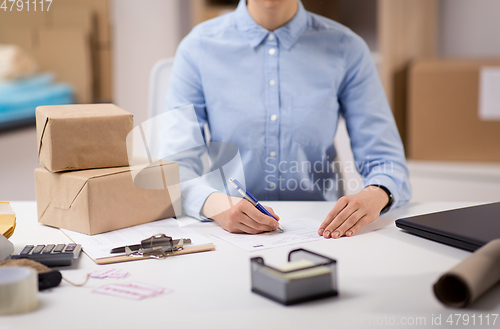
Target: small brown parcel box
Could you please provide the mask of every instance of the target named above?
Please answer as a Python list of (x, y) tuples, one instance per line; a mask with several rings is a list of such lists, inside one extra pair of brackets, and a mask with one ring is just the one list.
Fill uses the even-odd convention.
[(418, 61), (411, 65), (409, 80), (409, 97), (407, 121), (408, 133), (407, 148), (410, 159), (421, 160), (450, 161), (500, 161), (500, 121), (481, 121), (479, 114), (480, 72), (483, 67), (500, 67), (500, 60), (429, 59)]
[(110, 168), (53, 173), (44, 168), (35, 168), (36, 195), (37, 201), (38, 221), (47, 225), (92, 235), (145, 223), (160, 219), (181, 215), (179, 177), (179, 167), (177, 162), (165, 161), (160, 161), (146, 167), (141, 166)]
[(38, 152), (38, 161), (52, 172), (110, 167), (128, 166), (128, 161), (126, 137), (133, 128), (133, 115), (112, 104), (90, 104), (86, 105), (73, 105), (39, 106), (36, 111), (36, 117)]

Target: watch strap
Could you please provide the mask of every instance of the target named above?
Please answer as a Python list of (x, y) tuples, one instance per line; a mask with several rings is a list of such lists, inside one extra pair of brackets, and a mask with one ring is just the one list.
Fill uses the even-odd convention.
[(394, 198), (392, 194), (389, 189), (382, 185), (381, 185), (372, 184), (368, 186), (375, 186), (380, 188), (381, 189), (388, 195), (389, 199), (389, 200), (385, 207), (381, 210), (380, 214), (383, 214), (387, 212), (391, 207), (394, 203)]

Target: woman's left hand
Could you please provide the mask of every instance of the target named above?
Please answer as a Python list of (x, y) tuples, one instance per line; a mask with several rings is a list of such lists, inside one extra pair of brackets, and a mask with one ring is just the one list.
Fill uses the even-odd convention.
[(368, 186), (357, 194), (341, 197), (329, 213), (318, 230), (318, 234), (326, 238), (337, 238), (345, 235), (349, 237), (357, 233), (364, 226), (378, 218), (382, 209), (389, 203), (389, 197), (383, 189), (375, 186)]

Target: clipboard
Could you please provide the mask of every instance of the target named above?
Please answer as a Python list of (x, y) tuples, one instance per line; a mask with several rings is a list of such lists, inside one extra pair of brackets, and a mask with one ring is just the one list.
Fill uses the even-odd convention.
[[(68, 230), (60, 229), (68, 238), (74, 242), (82, 245), (83, 252), (87, 254), (96, 264), (101, 265), (156, 258), (162, 258), (193, 253), (211, 251), (216, 249), (213, 242), (191, 229), (174, 227), (168, 224), (170, 219), (163, 220), (136, 226), (92, 236)], [(162, 233), (158, 234), (153, 234), (152, 230), (159, 232), (168, 232), (168, 236)], [(152, 234), (149, 238), (144, 239), (145, 234)], [(177, 237), (174, 240), (171, 236)], [(194, 239), (192, 243), (190, 239)]]
[[(155, 259), (151, 257), (142, 257), (134, 256), (134, 257), (123, 255), (119, 256), (115, 256), (104, 258), (93, 259), (96, 264), (101, 265), (117, 263), (124, 262), (140, 260), (149, 259)], [(165, 256), (165, 258), (174, 256), (187, 254), (201, 252), (210, 251), (215, 250), (215, 246), (213, 244), (204, 245), (191, 247), (184, 247), (184, 249), (172, 253)]]

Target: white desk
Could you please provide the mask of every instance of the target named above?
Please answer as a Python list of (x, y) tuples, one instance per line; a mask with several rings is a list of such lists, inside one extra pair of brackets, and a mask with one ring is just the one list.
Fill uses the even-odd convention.
[[(408, 205), (380, 218), (354, 237), (320, 241), (250, 253), (237, 248), (225, 242), (214, 239), (216, 251), (173, 257), (163, 260), (150, 260), (98, 266), (84, 254), (71, 268), (62, 269), (63, 276), (73, 281), (82, 281), (86, 274), (103, 266), (121, 268), (132, 274), (129, 278), (118, 280), (91, 279), (84, 287), (74, 287), (63, 281), (59, 287), (39, 293), (39, 309), (33, 312), (21, 315), (0, 317), (0, 329), (41, 328), (153, 328), (157, 326), (171, 329), (212, 328), (296, 328), (371, 327), (400, 327), (404, 324), (413, 327), (481, 327), (469, 325), (449, 325), (446, 321), (450, 314), (488, 315), (500, 313), (500, 285), (466, 310), (444, 308), (432, 294), (432, 286), (439, 276), (468, 256), (468, 252), (403, 233), (393, 223), (395, 218), (470, 205), (465, 203), (430, 203)], [(285, 262), (289, 250), (302, 247), (337, 259), (339, 296), (327, 299), (286, 307), (251, 292), (249, 258), (262, 255), (267, 263), (276, 264)], [(68, 238), (57, 229), (46, 227), (37, 223), (35, 202), (14, 202), (13, 207), (17, 215), (18, 225), (11, 240), (15, 245), (16, 251), (26, 244), (70, 242)], [(134, 301), (92, 293), (93, 289), (108, 283), (133, 281), (149, 283), (174, 289), (171, 294), (140, 301)], [(323, 202), (268, 202), (284, 220), (308, 216), (321, 221), (334, 204)], [(220, 229), (215, 223), (200, 223), (191, 225), (206, 236)], [(432, 319), (441, 316), (442, 326), (432, 325)]]

